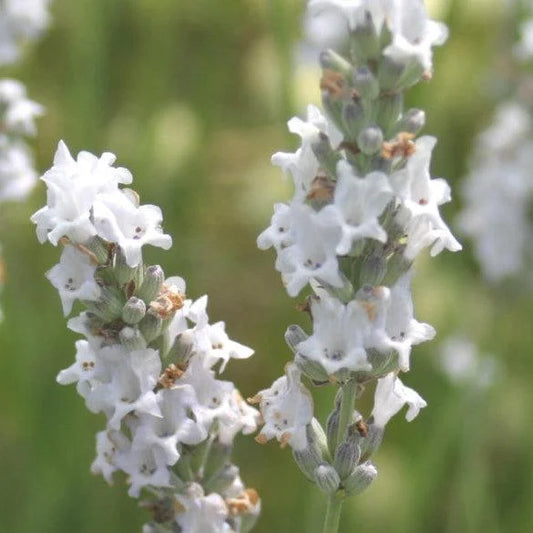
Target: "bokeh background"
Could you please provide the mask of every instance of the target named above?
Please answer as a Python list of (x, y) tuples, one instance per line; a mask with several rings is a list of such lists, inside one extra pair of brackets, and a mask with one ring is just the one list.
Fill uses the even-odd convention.
[[(290, 357), (282, 335), (291, 322), (309, 328), (308, 320), (285, 293), (273, 265), (273, 253), (256, 250), (255, 237), (269, 222), (273, 202), (289, 198), (289, 185), (269, 162), (272, 151), (296, 149), (298, 140), (287, 133), (285, 123), (293, 114), (303, 114), (308, 101), (319, 101), (318, 73), (312, 65), (296, 66), (293, 50), (301, 38), (302, 0), (52, 0), (53, 25), (40, 42), (29, 47), (22, 63), (1, 73), (25, 81), (31, 97), (47, 106), (34, 145), (39, 170), (49, 168), (58, 139), (63, 138), (73, 151), (116, 152), (119, 164), (132, 169), (143, 202), (160, 205), (165, 215), (164, 229), (175, 237), (172, 251), (148, 250), (148, 260), (188, 279), (188, 296), (208, 294), (211, 321), (225, 320), (231, 337), (256, 349), (254, 358), (232, 364), (227, 372), (247, 397), (270, 385)], [(422, 394), (430, 404), (411, 425), (399, 415), (389, 423), (382, 447), (375, 458), (380, 474), (370, 490), (346, 503), (340, 531), (415, 533), (530, 533), (533, 529), (533, 435), (531, 417), (533, 402), (533, 306), (531, 294), (517, 282), (494, 288), (484, 285), (466, 241), (465, 252), (419, 261), (414, 286), (417, 317), (437, 327), (438, 339), (414, 349), (412, 371), (404, 381)], [(28, 217), (46, 201), (42, 183), (25, 203), (1, 205), (0, 234), (7, 274), (1, 301), (5, 317), (0, 326), (0, 531), (4, 533), (97, 533), (138, 531), (146, 516), (120, 484), (112, 487), (88, 472), (103, 419), (88, 412), (72, 387), (58, 387), (54, 376), (73, 361), (75, 335), (66, 329), (57, 293), (43, 275), (58, 260), (59, 250), (38, 244)], [(505, 3), (497, 0), (435, 0), (428, 3), (431, 13), (451, 26), (449, 43), (436, 51), (434, 78), (409, 92), (408, 103), (427, 110), (426, 132), (439, 137), (432, 168), (434, 174), (446, 177), (457, 190), (466, 170), (474, 136), (490, 119), (498, 83), (494, 73), (495, 55), (501, 45)], [(295, 469), (289, 452), (272, 443), (262, 448), (250, 436), (238, 439), (235, 458), (248, 485), (257, 488), (263, 499), (263, 513), (255, 532), (319, 532), (324, 510), (323, 496)], [(477, 342), (481, 353), (494, 353), (499, 367), (491, 386), (481, 389), (473, 384), (454, 385), (440, 369), (440, 345), (451, 334), (466, 335)], [(316, 410), (323, 415), (330, 409), (331, 393), (319, 389)], [(451, 226), (461, 203), (458, 193), (444, 211)], [(359, 408), (368, 414), (369, 402), (364, 399)]]

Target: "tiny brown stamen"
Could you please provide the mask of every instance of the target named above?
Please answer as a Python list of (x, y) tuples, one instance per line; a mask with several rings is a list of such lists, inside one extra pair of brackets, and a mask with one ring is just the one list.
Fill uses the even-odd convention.
[(167, 389), (174, 387), (176, 380), (180, 378), (184, 373), (184, 369), (181, 368), (174, 364), (170, 364), (162, 373), (158, 380), (158, 384)]
[(359, 434), (363, 437), (367, 437), (368, 435), (368, 427), (364, 420), (360, 419), (355, 423), (355, 427)]
[(335, 71), (329, 69), (325, 69), (321, 78), (320, 83), (320, 89), (328, 92), (332, 99), (337, 100), (349, 96), (348, 89), (346, 82), (342, 74)]
[(383, 142), (381, 156), (387, 159), (393, 159), (397, 157), (407, 158), (413, 154), (416, 150), (416, 144), (411, 140), (415, 137), (412, 133), (404, 132), (399, 132), (394, 140)]

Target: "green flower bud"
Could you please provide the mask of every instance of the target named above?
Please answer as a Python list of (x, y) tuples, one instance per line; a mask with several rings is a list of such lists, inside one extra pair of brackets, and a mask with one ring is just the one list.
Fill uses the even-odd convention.
[(125, 285), (131, 281), (136, 277), (136, 271), (143, 266), (131, 267), (127, 265), (125, 256), (122, 250), (117, 247), (115, 255), (114, 266), (114, 275), (117, 282), (120, 286)]
[(239, 471), (238, 467), (232, 464), (224, 466), (220, 472), (209, 480), (204, 486), (206, 493), (216, 492), (219, 493), (223, 493), (228, 487), (234, 483), (235, 479), (239, 475)]
[(297, 353), (295, 357), (295, 362), (298, 368), (310, 379), (316, 384), (323, 384), (329, 382), (329, 377), (327, 373), (323, 367), (319, 362), (312, 360), (300, 353)]
[(208, 481), (215, 476), (221, 473), (222, 471), (228, 464), (232, 453), (232, 446), (221, 443), (217, 438), (211, 442), (208, 455), (207, 455), (203, 470), (203, 478)]
[(158, 265), (154, 265), (147, 268), (142, 283), (136, 291), (135, 295), (144, 301), (147, 305), (158, 296), (165, 278), (162, 268)]
[(359, 278), (360, 285), (366, 285), (375, 286), (380, 284), (387, 271), (387, 262), (384, 256), (384, 253), (382, 249), (378, 249), (365, 257), (362, 263)]
[(96, 302), (85, 302), (88, 311), (94, 314), (106, 322), (111, 322), (121, 317), (124, 304), (122, 297), (109, 287), (103, 287), (101, 291), (101, 296)]
[(190, 330), (186, 330), (176, 336), (166, 356), (167, 360), (176, 364), (186, 365), (190, 359), (194, 354), (194, 333)]
[(314, 154), (322, 167), (332, 179), (336, 179), (336, 167), (338, 162), (341, 158), (340, 154), (332, 149), (328, 136), (323, 133), (320, 133), (317, 141), (311, 145)]
[(423, 110), (412, 108), (405, 112), (398, 123), (397, 132), (404, 131), (412, 134), (416, 136), (425, 125), (425, 113)]
[(384, 432), (384, 428), (376, 425), (373, 421), (373, 417), (371, 417), (368, 422), (367, 429), (367, 435), (365, 439), (361, 441), (361, 461), (367, 461), (377, 450), (381, 444), (383, 438)]
[(359, 133), (366, 123), (367, 119), (363, 107), (359, 101), (350, 100), (344, 103), (342, 107), (342, 115), (343, 131), (346, 131), (350, 139), (356, 140)]
[(127, 350), (131, 351), (144, 349), (147, 345), (146, 341), (143, 336), (137, 328), (126, 326), (119, 333), (119, 339), (121, 343)]
[(329, 495), (333, 494), (338, 490), (340, 483), (340, 479), (339, 475), (333, 466), (324, 462), (322, 465), (318, 466), (315, 470), (314, 476), (316, 485), (324, 492)]
[(370, 59), (377, 59), (381, 49), (380, 40), (370, 12), (365, 12), (365, 21), (361, 24), (357, 24), (356, 28), (351, 31), (350, 41), (351, 55), (354, 61), (360, 63), (366, 62)]
[(354, 87), (360, 97), (366, 100), (373, 100), (377, 98), (379, 94), (379, 84), (377, 79), (367, 66), (363, 66), (356, 69), (353, 79)]
[(370, 485), (377, 475), (377, 471), (375, 467), (372, 463), (365, 463), (356, 467), (354, 471), (343, 483), (346, 493), (350, 495), (360, 493)]
[(145, 315), (146, 311), (146, 306), (143, 300), (136, 297), (132, 296), (126, 303), (123, 308), (122, 313), (122, 317), (123, 321), (127, 324), (133, 325), (138, 323)]
[(297, 348), (298, 344), (302, 342), (308, 338), (308, 335), (304, 332), (300, 326), (296, 325), (292, 325), (287, 328), (284, 338), (287, 344), (291, 349), (295, 353), (297, 353)]
[(381, 96), (377, 102), (378, 108), (376, 119), (377, 124), (382, 128), (385, 138), (389, 138), (389, 134), (393, 129), (399, 119), (403, 104), (403, 96), (400, 92), (396, 94), (393, 94)]
[(138, 324), (139, 329), (148, 344), (154, 340), (160, 334), (162, 325), (162, 319), (149, 311), (144, 317)]
[(111, 245), (106, 241), (97, 236), (91, 238), (83, 244), (83, 247), (87, 249), (94, 257), (98, 264), (102, 265), (107, 264), (108, 260), (109, 260), (110, 248)]
[(353, 434), (348, 436), (347, 440), (339, 445), (335, 451), (334, 466), (342, 481), (351, 474), (357, 465), (361, 454), (360, 448), (358, 444), (358, 440)]
[(383, 142), (383, 134), (380, 128), (376, 126), (369, 126), (360, 132), (357, 138), (357, 142), (359, 147), (361, 151), (367, 155), (372, 155), (381, 151), (382, 146)]
[(333, 451), (337, 448), (337, 439), (339, 424), (339, 409), (337, 406), (329, 415), (326, 424), (326, 432), (330, 450)]
[(352, 79), (353, 73), (353, 68), (352, 64), (343, 57), (337, 53), (330, 49), (322, 52), (319, 57), (319, 61), (322, 68), (332, 70), (340, 73), (348, 80)]

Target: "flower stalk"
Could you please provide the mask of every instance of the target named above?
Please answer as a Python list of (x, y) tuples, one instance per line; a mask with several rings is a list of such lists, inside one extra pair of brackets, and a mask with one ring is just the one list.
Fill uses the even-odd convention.
[[(432, 178), (429, 170), (434, 137), (416, 137), (424, 122), (423, 110), (403, 110), (403, 93), (411, 86), (432, 76), (432, 46), (444, 43), (447, 33), (445, 26), (429, 19), (420, 0), (408, 0), (395, 2), (369, 1), (311, 0), (309, 10), (317, 16), (332, 9), (343, 14), (346, 22), (347, 55), (329, 49), (319, 54), (322, 73), (320, 84), (324, 113), (309, 105), (306, 120), (294, 118), (288, 122), (289, 130), (301, 137), (301, 145), (295, 153), (275, 153), (271, 160), (293, 179), (295, 193), (289, 204), (276, 204), (270, 226), (257, 239), (261, 249), (274, 248), (277, 254), (276, 267), (290, 296), (297, 297), (306, 286), (311, 290), (302, 307), (312, 319), (312, 333), (306, 334), (298, 325), (289, 326), (285, 337), (295, 357), (285, 368), (285, 374), (251, 400), (260, 405), (264, 425), (256, 440), (261, 443), (275, 437), (282, 446), (291, 446), (298, 468), (328, 496), (323, 533), (338, 532), (343, 499), (366, 489), (378, 473), (371, 459), (382, 440), (385, 425), (404, 405), (408, 406), (406, 417), (410, 422), (427, 403), (413, 390), (404, 385), (398, 375), (409, 370), (411, 347), (434, 337), (434, 328), (415, 319), (410, 288), (414, 258), (428, 246), (433, 257), (445, 248), (454, 252), (461, 248), (440, 215), (439, 206), (452, 198), (446, 181)], [(338, 389), (335, 402), (324, 429), (315, 417), (310, 387), (330, 385)], [(375, 384), (374, 408), (367, 418), (354, 409), (357, 400), (369, 385)], [(316, 446), (325, 437), (326, 447)]]
[(68, 323), (69, 328), (86, 338), (76, 342), (76, 362), (58, 374), (57, 381), (61, 384), (75, 383), (89, 410), (106, 415), (106, 428), (97, 435), (97, 455), (90, 469), (111, 483), (116, 471), (127, 473), (130, 497), (142, 498), (141, 504), (151, 515), (151, 521), (144, 526), (143, 533), (170, 532), (195, 533), (199, 531), (247, 533), (253, 526), (261, 509), (256, 490), (245, 487), (240, 478), (238, 467), (231, 462), (232, 441), (238, 432), (249, 433), (256, 429), (259, 413), (244, 402), (233, 383), (217, 379), (229, 360), (249, 358), (254, 351), (232, 340), (226, 335), (224, 322), (209, 324), (206, 295), (194, 301), (187, 298), (185, 281), (178, 277), (166, 277), (160, 265), (144, 265), (142, 248), (148, 244), (169, 250), (173, 240), (161, 230), (162, 214), (157, 206), (140, 204), (138, 194), (123, 185), (130, 185), (133, 177), (127, 169), (114, 167), (114, 154), (104, 153), (100, 158), (83, 151), (74, 160), (64, 143), (60, 141), (52, 167), (42, 178), (48, 187), (47, 204), (32, 216), (39, 240), (63, 247), (60, 263), (47, 272), (47, 277), (58, 290), (66, 316), (77, 306), (83, 311)]

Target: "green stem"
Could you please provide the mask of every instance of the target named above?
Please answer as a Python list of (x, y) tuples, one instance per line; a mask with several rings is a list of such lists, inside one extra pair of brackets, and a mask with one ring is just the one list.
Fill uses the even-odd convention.
[(334, 494), (329, 497), (327, 505), (326, 515), (323, 528), (322, 533), (338, 533), (340, 520), (341, 510), (343, 502), (343, 498), (336, 494)]
[(352, 379), (346, 382), (342, 388), (342, 398), (339, 417), (339, 421), (336, 446), (342, 443), (345, 439), (347, 430), (353, 419), (354, 406), (357, 387), (356, 381)]

